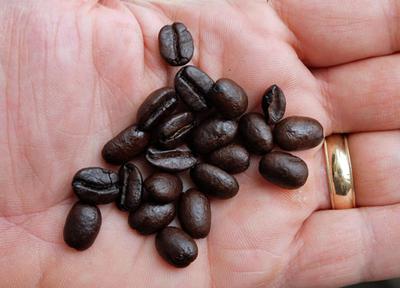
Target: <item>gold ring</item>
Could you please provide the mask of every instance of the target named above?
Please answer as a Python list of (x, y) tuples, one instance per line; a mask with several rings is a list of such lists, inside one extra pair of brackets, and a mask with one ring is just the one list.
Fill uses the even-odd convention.
[(343, 134), (336, 134), (325, 138), (324, 145), (326, 159), (328, 182), (330, 194), (332, 209), (347, 209), (356, 207), (354, 184), (352, 171), (351, 160), (348, 146), (347, 137)]

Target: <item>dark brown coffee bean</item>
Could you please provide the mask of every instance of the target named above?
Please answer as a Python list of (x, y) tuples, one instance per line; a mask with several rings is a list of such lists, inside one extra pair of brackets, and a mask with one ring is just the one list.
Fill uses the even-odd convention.
[(322, 142), (324, 138), (324, 134), (322, 125), (316, 120), (312, 118), (299, 116), (291, 116), (293, 117), (288, 117), (279, 122), (275, 127), (274, 132), (274, 140), (277, 145), (284, 150), (291, 151), (304, 150), (312, 148), (318, 146)]
[(80, 202), (76, 202), (69, 212), (65, 224), (63, 234), (64, 240), (67, 245), (75, 249), (80, 251), (88, 249), (94, 242), (99, 232), (102, 221), (101, 212), (96, 206)]
[(261, 155), (266, 153), (273, 149), (273, 137), (271, 129), (266, 123), (264, 117), (259, 113), (251, 112), (253, 113), (247, 113), (240, 118), (239, 125), (239, 130), (241, 135), (243, 139), (243, 142), (248, 150), (253, 153)]
[(184, 231), (194, 238), (204, 238), (209, 234), (211, 225), (211, 211), (210, 204), (208, 198), (204, 194), (197, 190), (192, 188), (187, 191), (181, 195), (178, 207), (178, 217)]
[(179, 176), (173, 174), (165, 173), (154, 173), (144, 181), (144, 189), (147, 191), (149, 198), (153, 200), (158, 203), (169, 203), (174, 201), (178, 198), (182, 191), (183, 185), (181, 180)]
[(128, 221), (130, 226), (135, 229), (140, 233), (144, 235), (152, 234), (162, 229), (168, 225), (175, 217), (176, 213), (175, 203), (170, 203), (161, 205), (152, 203), (144, 203), (134, 212), (130, 212)]
[(271, 125), (276, 123), (280, 121), (283, 117), (286, 109), (286, 99), (282, 90), (276, 85), (273, 85), (267, 89), (264, 94), (262, 100), (262, 107), (267, 123)]
[(151, 165), (164, 171), (171, 172), (180, 172), (188, 169), (195, 165), (197, 161), (196, 157), (192, 154), (191, 150), (185, 145), (184, 145), (177, 148), (169, 150), (161, 150), (154, 148), (148, 148), (146, 155), (146, 159)]
[(308, 177), (308, 169), (306, 163), (300, 158), (285, 152), (275, 151), (263, 156), (260, 161), (259, 166), (259, 171), (262, 176), (267, 180), (276, 185), (286, 189), (296, 189), (304, 185)]
[(169, 263), (174, 266), (180, 268), (186, 267), (196, 259), (198, 254), (198, 248), (196, 242), (188, 235), (180, 229), (176, 227), (167, 227), (159, 232), (156, 237), (156, 248), (160, 256)]
[(193, 147), (195, 151), (201, 154), (206, 154), (212, 152), (212, 151), (227, 145), (233, 141), (237, 133), (238, 126), (236, 122), (231, 120), (222, 120), (224, 119), (214, 117), (206, 120), (193, 130)]
[(192, 110), (197, 112), (206, 110), (208, 106), (207, 96), (214, 84), (214, 81), (204, 72), (198, 68), (194, 66), (185, 66), (176, 74), (175, 79), (175, 87), (176, 91), (185, 104)]
[(161, 55), (166, 62), (173, 66), (180, 66), (184, 65), (190, 61), (193, 55), (194, 51), (193, 39), (190, 33), (184, 24), (175, 22), (171, 25), (167, 25), (162, 28), (159, 33), (159, 48)]
[(142, 131), (138, 129), (136, 124), (125, 129), (112, 139), (104, 146), (102, 151), (102, 155), (105, 161), (112, 164), (122, 164), (131, 160), (136, 156), (143, 152), (146, 148), (150, 140), (150, 134)]
[(192, 180), (196, 185), (200, 191), (209, 195), (224, 199), (232, 198), (238, 193), (239, 189), (239, 185), (235, 178), (226, 172), (219, 168), (215, 166), (208, 164), (198, 164), (191, 169), (190, 174)]
[(250, 162), (250, 156), (247, 150), (238, 144), (231, 144), (221, 148), (212, 152), (208, 158), (208, 162), (218, 167), (231, 174), (241, 173), (248, 169)]
[(233, 119), (238, 117), (244, 113), (247, 109), (248, 105), (248, 98), (246, 92), (236, 83), (230, 79), (219, 79), (214, 85), (210, 93), (209, 97), (212, 102), (214, 106), (223, 117), (227, 119)]
[(159, 144), (162, 148), (169, 149), (175, 148), (183, 143), (187, 136), (195, 125), (194, 117), (192, 113), (188, 112), (184, 112), (174, 115), (170, 116), (167, 120), (158, 127), (156, 135)]
[(139, 128), (146, 131), (156, 126), (157, 125), (175, 110), (178, 105), (178, 99), (175, 92), (172, 88), (168, 87), (164, 87), (156, 90), (151, 93), (140, 106), (137, 113), (137, 119)]
[(72, 185), (74, 191), (78, 198), (84, 202), (94, 204), (105, 204), (113, 202), (117, 198), (119, 194), (118, 175), (113, 171), (98, 167), (88, 167), (78, 171), (73, 178)]
[(116, 203), (118, 208), (123, 211), (134, 211), (138, 208), (141, 203), (142, 199), (143, 182), (141, 173), (137, 166), (133, 162), (129, 162), (121, 166), (119, 171), (120, 189), (120, 193)]

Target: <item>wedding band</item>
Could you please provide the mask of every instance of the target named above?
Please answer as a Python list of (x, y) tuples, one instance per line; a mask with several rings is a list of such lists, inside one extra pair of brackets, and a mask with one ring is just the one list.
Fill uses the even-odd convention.
[(352, 170), (351, 161), (348, 145), (347, 138), (344, 134), (336, 134), (325, 138), (324, 145), (328, 180), (332, 209), (347, 209), (356, 207), (354, 186)]

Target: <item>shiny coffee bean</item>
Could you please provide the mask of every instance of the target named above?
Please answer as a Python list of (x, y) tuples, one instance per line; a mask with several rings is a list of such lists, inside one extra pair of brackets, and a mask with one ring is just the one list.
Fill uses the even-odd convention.
[(183, 186), (182, 181), (178, 175), (171, 174), (167, 173), (154, 173), (144, 181), (144, 188), (148, 194), (149, 198), (158, 203), (169, 203), (175, 201), (180, 195), (182, 191)]
[(237, 133), (238, 126), (236, 122), (231, 120), (222, 120), (224, 119), (214, 117), (204, 121), (197, 127), (193, 131), (192, 137), (193, 139), (193, 147), (195, 151), (201, 154), (206, 154), (212, 152), (212, 151), (227, 145), (233, 141)]
[(104, 204), (113, 202), (117, 198), (119, 194), (118, 175), (113, 171), (98, 167), (88, 167), (90, 168), (85, 168), (78, 171), (73, 178), (72, 185), (74, 191), (78, 198), (84, 202), (94, 204)]
[(64, 228), (63, 235), (64, 240), (67, 245), (75, 249), (80, 251), (88, 249), (94, 242), (99, 232), (102, 221), (101, 212), (96, 206), (80, 202), (76, 202), (69, 212), (68, 216), (67, 216)]
[(198, 164), (191, 169), (190, 174), (192, 180), (196, 185), (200, 191), (209, 195), (224, 199), (232, 198), (238, 193), (239, 189), (239, 185), (235, 178), (226, 172), (219, 168), (215, 166), (208, 164)]
[(264, 94), (262, 98), (262, 109), (264, 113), (265, 118), (268, 124), (272, 125), (277, 123), (283, 118), (286, 108), (286, 99), (282, 90), (277, 85), (273, 85), (267, 89)]
[(284, 150), (291, 151), (304, 150), (312, 148), (318, 146), (322, 142), (324, 138), (324, 134), (322, 125), (316, 120), (312, 118), (299, 116), (291, 116), (293, 117), (288, 117), (279, 122), (275, 127), (274, 132), (274, 140), (277, 145)]
[(160, 256), (169, 263), (174, 266), (178, 268), (186, 267), (196, 259), (198, 254), (198, 248), (196, 242), (188, 235), (180, 229), (176, 227), (167, 227), (159, 232), (156, 237), (156, 248)]
[(214, 85), (210, 93), (209, 97), (212, 102), (214, 106), (222, 116), (226, 119), (233, 119), (238, 117), (244, 113), (247, 109), (248, 105), (248, 98), (246, 92), (236, 83), (232, 80), (228, 79), (219, 79)]
[(185, 66), (176, 74), (175, 79), (175, 89), (178, 94), (185, 104), (192, 110), (197, 112), (206, 110), (209, 107), (207, 97), (215, 82), (204, 72), (198, 68), (194, 66)]
[(116, 202), (119, 209), (123, 211), (134, 211), (138, 208), (141, 203), (142, 199), (143, 182), (141, 173), (137, 166), (133, 162), (129, 162), (121, 166), (119, 170), (120, 192), (119, 196)]
[(156, 133), (156, 137), (160, 146), (166, 149), (171, 149), (176, 147), (182, 144), (195, 125), (195, 120), (193, 114), (189, 112), (185, 112), (177, 114), (171, 116), (167, 119), (158, 128)]
[(208, 198), (204, 194), (197, 190), (192, 188), (187, 191), (181, 195), (178, 207), (178, 217), (182, 227), (184, 231), (194, 238), (204, 238), (209, 234), (211, 225), (211, 211), (210, 204)]
[(190, 33), (184, 24), (175, 22), (171, 25), (167, 25), (162, 28), (159, 33), (159, 48), (161, 55), (165, 61), (169, 64), (173, 66), (180, 66), (184, 65), (190, 61), (193, 55), (194, 51), (193, 39)]
[(154, 148), (148, 148), (146, 155), (146, 160), (152, 165), (157, 168), (167, 172), (180, 172), (189, 169), (197, 163), (197, 159), (192, 153), (190, 149), (185, 145), (184, 145), (177, 148), (169, 150), (161, 150)]
[(122, 164), (131, 160), (136, 156), (143, 152), (146, 148), (150, 140), (150, 134), (142, 131), (138, 129), (136, 124), (125, 129), (112, 139), (104, 146), (102, 151), (102, 155), (105, 161), (112, 164)]
[(248, 152), (245, 148), (238, 144), (230, 144), (230, 145), (223, 147), (212, 152), (208, 158), (209, 163), (218, 167), (231, 174), (241, 173), (248, 169), (250, 162), (250, 156)]
[(253, 113), (248, 113), (241, 117), (239, 124), (239, 131), (246, 147), (252, 153), (261, 155), (266, 153), (273, 149), (273, 137), (271, 129), (266, 123), (264, 117), (259, 113), (251, 112)]
[(137, 115), (138, 127), (143, 130), (146, 131), (156, 126), (175, 110), (178, 105), (178, 99), (173, 88), (165, 87), (156, 90), (151, 93), (140, 106), (138, 110)]
[(134, 212), (130, 212), (128, 220), (130, 226), (141, 234), (146, 235), (152, 234), (162, 229), (168, 225), (175, 217), (176, 213), (175, 203), (171, 203), (165, 204), (144, 203)]
[(282, 188), (289, 189), (296, 189), (304, 185), (308, 177), (308, 169), (306, 163), (300, 158), (285, 152), (275, 151), (263, 156), (260, 161), (259, 166), (259, 171), (262, 176), (267, 180), (276, 185)]

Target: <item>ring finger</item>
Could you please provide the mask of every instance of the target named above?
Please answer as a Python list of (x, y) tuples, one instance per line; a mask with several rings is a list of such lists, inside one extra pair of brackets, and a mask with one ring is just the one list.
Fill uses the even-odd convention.
[[(400, 155), (399, 151), (400, 143), (400, 131), (387, 131), (383, 132), (356, 133), (348, 135), (348, 143), (351, 160), (355, 190), (357, 207), (376, 206), (390, 205), (400, 203)], [(328, 189), (318, 199), (318, 210), (331, 209), (331, 206)], [(324, 154), (323, 148), (320, 155)], [(326, 179), (326, 174), (322, 177)], [(321, 164), (326, 166), (326, 163)]]
[(349, 147), (353, 170), (357, 206), (375, 206), (395, 204), (400, 202), (400, 155), (399, 151), (400, 143), (400, 131), (387, 131), (385, 132), (379, 132), (359, 133), (350, 135), (348, 139)]

